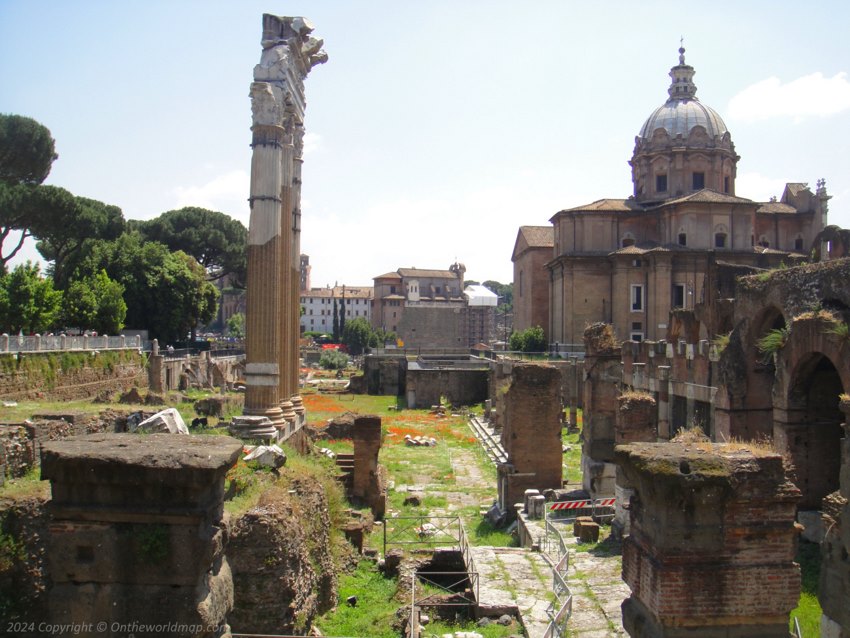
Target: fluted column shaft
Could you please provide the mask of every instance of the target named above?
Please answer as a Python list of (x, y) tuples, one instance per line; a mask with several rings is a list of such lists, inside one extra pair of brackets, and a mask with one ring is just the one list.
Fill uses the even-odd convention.
[(291, 253), (290, 267), (291, 274), (290, 289), (292, 302), (290, 319), (295, 341), (295, 346), (288, 366), (293, 375), (290, 392), (294, 411), (301, 416), (305, 412), (299, 386), (300, 372), (300, 354), (298, 346), (298, 340), (300, 336), (300, 272), (301, 196), (301, 171), (303, 163), (303, 144), (304, 128), (302, 123), (298, 122), (295, 127), (294, 135), (293, 188), (292, 186)]
[(246, 320), (246, 390), (244, 414), (255, 416), (266, 416), (278, 425), (283, 421), (279, 400), (280, 365), (278, 359), (280, 334), (277, 326), (280, 310), (281, 227), (280, 222), (281, 162), (283, 129), (279, 126), (255, 124), (252, 129), (251, 208), (248, 243), (248, 270)]
[(291, 331), (290, 319), (291, 307), (290, 296), (291, 224), (293, 168), (294, 148), (292, 141), (293, 118), (289, 116), (286, 126), (287, 134), (281, 159), (281, 172), (282, 172), (280, 217), (281, 231), (281, 259), (280, 264), (281, 298), (281, 312), (278, 327), (280, 335), (279, 361), (281, 366), (280, 387), (280, 403), (285, 421), (294, 422), (296, 417), (291, 400), (291, 377), (290, 362), (293, 348), (297, 349), (297, 343)]

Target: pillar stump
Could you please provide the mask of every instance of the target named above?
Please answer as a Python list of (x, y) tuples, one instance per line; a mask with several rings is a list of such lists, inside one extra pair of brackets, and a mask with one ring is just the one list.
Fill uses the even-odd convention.
[(386, 487), (382, 478), (378, 463), (378, 458), (381, 445), (381, 420), (379, 416), (373, 415), (355, 416), (352, 434), (354, 450), (354, 463), (352, 483), (352, 496), (369, 506), (376, 519), (382, 519), (384, 515), (386, 506)]
[(225, 474), (241, 453), (242, 443), (229, 437), (159, 434), (141, 436), (130, 434), (95, 434), (46, 443), (42, 451), (42, 478), (51, 480), (52, 494), (48, 569), (53, 585), (47, 597), (51, 624), (77, 623), (83, 629), (79, 636), (124, 636), (149, 632), (137, 625), (151, 626), (150, 635), (191, 636), (198, 638), (219, 638), (230, 635), (225, 616), (233, 606), (233, 583), (224, 550), (226, 539), (222, 524)]
[(788, 480), (780, 454), (753, 446), (671, 442), (662, 444), (638, 443), (617, 447), (616, 460), (635, 491), (630, 505), (631, 532), (623, 543), (623, 578), (633, 592), (623, 604), (623, 625), (630, 636), (649, 638), (704, 638), (720, 636), (788, 638), (789, 613), (797, 604), (801, 586), (799, 565), (794, 562), (797, 547), (796, 508), (801, 492)]

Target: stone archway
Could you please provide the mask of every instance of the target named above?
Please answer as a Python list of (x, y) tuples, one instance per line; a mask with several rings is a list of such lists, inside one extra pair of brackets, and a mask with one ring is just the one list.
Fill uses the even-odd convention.
[(802, 493), (799, 509), (820, 509), (823, 497), (839, 488), (840, 453), (844, 416), (839, 407), (840, 397), (850, 386), (850, 363), (847, 356), (848, 345), (828, 332), (829, 324), (816, 318), (793, 321), (787, 343), (776, 357), (776, 385), (774, 391), (773, 435), (777, 449), (789, 455), (794, 465), (795, 482)]

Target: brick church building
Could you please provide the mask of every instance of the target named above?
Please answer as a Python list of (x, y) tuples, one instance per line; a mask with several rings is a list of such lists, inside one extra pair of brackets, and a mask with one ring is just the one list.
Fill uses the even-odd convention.
[[(671, 309), (692, 309), (707, 297), (705, 274), (711, 264), (726, 263), (771, 268), (808, 257), (817, 236), (827, 225), (827, 193), (822, 179), (814, 193), (803, 183), (788, 183), (779, 201), (759, 202), (736, 196), (735, 184), (738, 157), (730, 132), (718, 113), (697, 99), (693, 67), (685, 63), (685, 49), (679, 48), (679, 63), (671, 69), (667, 100), (649, 115), (637, 136), (631, 162), (634, 194), (624, 199), (604, 199), (560, 211), (551, 218), (554, 245), (548, 263), (522, 275), (548, 287), (549, 307), (547, 333), (550, 343), (580, 343), (586, 324), (601, 321), (613, 324), (620, 340), (665, 339)], [(518, 301), (529, 303), (535, 298), (530, 295)], [(528, 312), (517, 306), (515, 293), (515, 313)]]

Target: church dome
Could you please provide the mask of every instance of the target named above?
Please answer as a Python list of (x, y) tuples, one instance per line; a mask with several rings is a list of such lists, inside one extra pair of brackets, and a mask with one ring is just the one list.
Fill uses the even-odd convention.
[(657, 129), (665, 129), (672, 139), (679, 135), (687, 138), (693, 127), (702, 126), (710, 138), (724, 135), (728, 130), (720, 115), (711, 108), (701, 103), (696, 96), (696, 87), (693, 81), (694, 71), (693, 67), (685, 64), (685, 48), (679, 48), (679, 64), (670, 69), (671, 84), (668, 90), (669, 97), (665, 104), (655, 109), (642, 126), (638, 137), (649, 140)]
[(685, 63), (685, 48), (679, 48), (679, 64), (670, 69), (671, 84), (668, 89), (668, 99), (663, 105), (654, 110), (644, 123), (635, 139), (635, 148), (630, 162), (635, 199), (639, 202), (654, 203), (679, 197), (707, 188), (723, 194), (734, 195), (736, 169), (738, 159), (730, 133), (719, 114), (696, 98), (697, 88), (693, 81), (695, 72), (693, 67)]
[(649, 139), (656, 130), (663, 127), (673, 139), (679, 134), (686, 138), (695, 126), (702, 126), (709, 137), (721, 136), (729, 130), (717, 112), (694, 98), (690, 100), (671, 100), (654, 110), (641, 128), (639, 136), (644, 139)]

